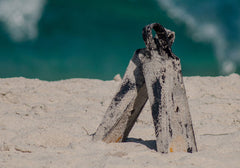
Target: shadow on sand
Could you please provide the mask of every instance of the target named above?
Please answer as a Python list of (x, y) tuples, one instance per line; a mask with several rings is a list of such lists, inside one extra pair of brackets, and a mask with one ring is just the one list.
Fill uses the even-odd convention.
[(144, 145), (150, 149), (153, 150), (157, 151), (156, 142), (156, 140), (143, 140), (140, 138), (127, 138), (125, 142), (133, 142), (138, 143)]

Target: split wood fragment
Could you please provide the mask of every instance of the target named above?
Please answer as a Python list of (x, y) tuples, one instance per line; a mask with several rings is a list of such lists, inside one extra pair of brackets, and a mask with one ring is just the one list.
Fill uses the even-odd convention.
[(97, 129), (96, 133), (94, 135), (94, 140), (102, 140), (106, 142), (119, 142), (124, 141), (127, 137), (133, 126), (136, 120), (145, 104), (148, 98), (147, 93), (146, 87), (142, 71), (141, 60), (144, 55), (141, 54), (141, 50), (137, 50), (135, 53), (128, 66), (124, 76), (120, 87), (107, 110), (102, 122)]

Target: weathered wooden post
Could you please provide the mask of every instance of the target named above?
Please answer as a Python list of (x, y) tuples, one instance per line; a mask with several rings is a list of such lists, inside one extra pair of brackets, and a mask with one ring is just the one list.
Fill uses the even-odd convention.
[(93, 137), (94, 140), (102, 140), (108, 143), (113, 142), (120, 142), (125, 140), (133, 126), (135, 122), (146, 102), (148, 98), (147, 93), (146, 87), (142, 71), (141, 60), (144, 56), (141, 54), (141, 50), (137, 50), (134, 54), (133, 58), (131, 59), (124, 76), (121, 85), (107, 110), (102, 121)]
[[(118, 91), (114, 97), (104, 116), (102, 123), (98, 127), (96, 132), (93, 136), (93, 140), (102, 140), (108, 143), (113, 142), (119, 142), (124, 141), (127, 137), (146, 102), (149, 96), (157, 140), (157, 151), (164, 153), (179, 151), (193, 152), (198, 150), (197, 149), (188, 104), (184, 86), (182, 78), (180, 60), (171, 52), (171, 46), (175, 37), (174, 32), (163, 28), (160, 24), (155, 23), (146, 26), (143, 30), (143, 38), (146, 44), (146, 48), (137, 50), (130, 62), (126, 71), (121, 85)], [(152, 38), (152, 29), (156, 30), (156, 37)]]
[[(143, 29), (143, 38), (146, 44), (145, 57), (143, 61), (143, 72), (147, 88), (147, 90), (152, 110), (152, 113), (155, 129), (157, 148), (158, 151), (164, 153), (180, 151), (193, 152), (197, 151), (196, 143), (193, 128), (190, 113), (181, 71), (181, 67), (179, 58), (174, 55), (171, 50), (171, 42), (168, 38), (168, 34), (165, 30), (160, 24), (155, 23), (147, 26)], [(156, 33), (158, 38), (152, 38), (152, 29), (154, 29)]]

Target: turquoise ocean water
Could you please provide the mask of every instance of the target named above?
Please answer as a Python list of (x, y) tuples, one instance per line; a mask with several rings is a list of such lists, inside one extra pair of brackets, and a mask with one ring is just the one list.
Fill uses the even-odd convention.
[(234, 72), (240, 73), (240, 0), (204, 0), (200, 1), (194, 0), (117, 0), (113, 1), (107, 0), (93, 0), (89, 1), (77, 0), (0, 0), (0, 78), (21, 76), (29, 78), (39, 78), (43, 80), (56, 80), (72, 78), (96, 78), (106, 80), (112, 79), (114, 75), (120, 73), (122, 77), (128, 64), (128, 63), (136, 49), (145, 47), (141, 34), (142, 28), (147, 24), (158, 22), (167, 28), (176, 32), (176, 39), (172, 49), (175, 54), (181, 58), (183, 73), (184, 76), (200, 75), (209, 75), (213, 76), (220, 75), (225, 75)]

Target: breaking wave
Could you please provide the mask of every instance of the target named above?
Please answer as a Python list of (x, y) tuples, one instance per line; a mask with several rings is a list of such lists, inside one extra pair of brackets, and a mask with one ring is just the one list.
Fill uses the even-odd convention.
[(221, 1), (215, 0), (192, 1), (188, 0), (181, 1), (173, 0), (157, 0), (161, 8), (167, 11), (168, 15), (175, 20), (180, 21), (186, 24), (188, 31), (193, 39), (193, 40), (198, 41), (207, 42), (212, 44), (215, 50), (215, 54), (219, 64), (221, 74), (229, 74), (235, 72), (237, 67), (240, 63), (240, 45), (239, 47), (240, 39), (240, 13), (239, 9), (240, 3), (237, 1), (231, 1), (225, 0)]
[(12, 39), (17, 42), (21, 42), (22, 41), (35, 39), (38, 35), (38, 29), (37, 25), (39, 20), (41, 17), (44, 5), (45, 5), (45, 0), (0, 0), (0, 22), (2, 22), (6, 30)]

